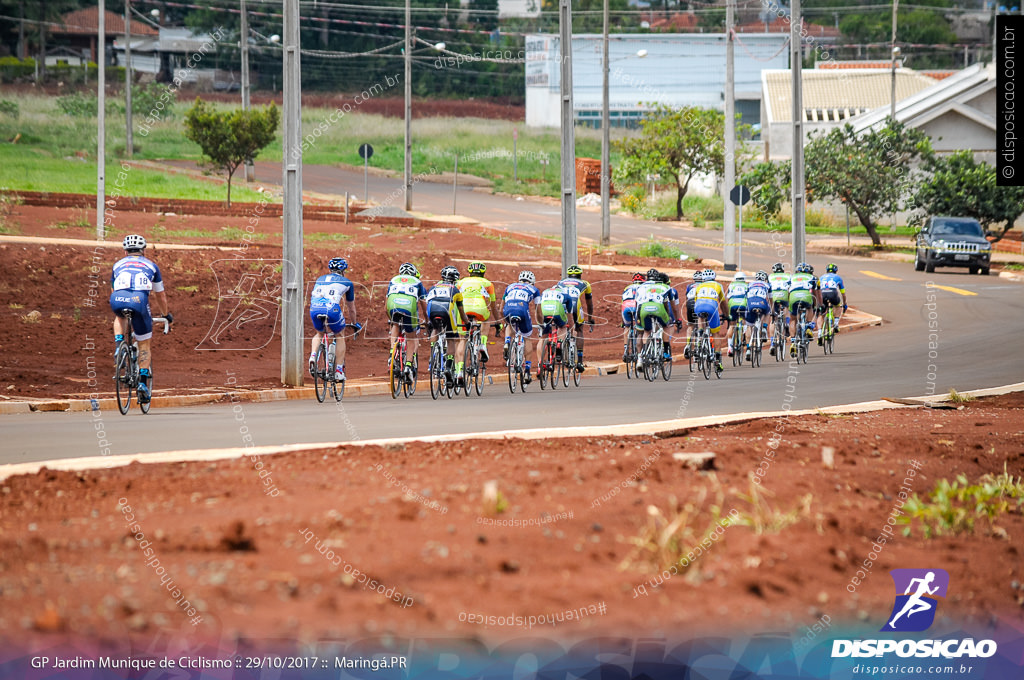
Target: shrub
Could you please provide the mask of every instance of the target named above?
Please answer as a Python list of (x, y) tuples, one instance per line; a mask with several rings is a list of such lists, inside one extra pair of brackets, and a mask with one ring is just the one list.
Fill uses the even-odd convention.
[(0, 100), (0, 114), (4, 114), (16, 119), (20, 116), (20, 109), (17, 102), (9, 100)]
[(89, 97), (77, 92), (74, 92), (57, 98), (57, 106), (64, 114), (73, 117), (95, 117), (97, 114), (97, 99), (95, 96)]

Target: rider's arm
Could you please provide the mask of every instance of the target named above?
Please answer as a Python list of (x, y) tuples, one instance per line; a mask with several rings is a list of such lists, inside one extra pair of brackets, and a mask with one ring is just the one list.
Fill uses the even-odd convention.
[(167, 297), (165, 291), (161, 290), (162, 291), (154, 291), (152, 298), (156, 303), (155, 308), (157, 311), (157, 316), (167, 317), (168, 309)]
[(594, 314), (593, 305), (592, 295), (590, 292), (586, 292), (585, 295), (586, 304), (587, 308), (588, 320), (592, 325), (593, 322), (593, 312)]
[(464, 310), (464, 306), (460, 295), (460, 297), (454, 301), (457, 308), (461, 325), (464, 327), (468, 326), (469, 322), (468, 318)]

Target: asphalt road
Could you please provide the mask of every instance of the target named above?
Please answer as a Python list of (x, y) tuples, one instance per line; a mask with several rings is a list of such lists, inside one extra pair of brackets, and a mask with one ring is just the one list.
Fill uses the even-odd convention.
[[(854, 305), (886, 318), (884, 326), (837, 336), (837, 354), (825, 358), (813, 344), (809, 364), (794, 369), (767, 356), (763, 368), (728, 367), (721, 381), (697, 376), (692, 382), (685, 362), (676, 366), (671, 382), (628, 381), (624, 375), (589, 378), (577, 389), (541, 392), (535, 383), (526, 394), (510, 395), (500, 374), (481, 396), (434, 402), (425, 390), (409, 400), (374, 397), (345, 400), (341, 407), (309, 401), (242, 404), (240, 412), (227, 405), (154, 410), (150, 415), (103, 412), (100, 419), (112, 454), (242, 446), (241, 426), (247, 426), (256, 445), (331, 441), (573, 425), (629, 423), (692, 416), (781, 409), (790, 393), (792, 409), (807, 408), (878, 399), (883, 396), (904, 397), (1001, 385), (1024, 380), (1024, 367), (1018, 351), (1024, 320), (1020, 284), (947, 270), (933, 274), (916, 273), (909, 264), (836, 257)], [(36, 413), (2, 416), (4, 439), (0, 463), (98, 455), (96, 420), (92, 413)], [(955, 289), (947, 290), (926, 287), (928, 281)], [(929, 360), (929, 340), (934, 341), (934, 359)], [(929, 314), (934, 314), (933, 332), (929, 330)]]

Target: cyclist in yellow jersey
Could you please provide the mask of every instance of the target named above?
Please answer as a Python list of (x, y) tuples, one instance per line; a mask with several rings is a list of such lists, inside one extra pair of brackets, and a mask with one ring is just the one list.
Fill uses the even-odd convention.
[[(457, 286), (462, 294), (464, 310), (470, 321), (479, 321), (481, 325), (493, 317), (493, 325), (497, 330), (497, 323), (500, 315), (496, 306), (496, 294), (493, 284), (484, 277), (486, 266), (483, 262), (471, 262), (468, 268), (468, 276), (458, 281)], [(481, 327), (482, 352), (481, 361), (485, 364), (490, 356), (485, 345), (487, 336)]]
[[(721, 320), (724, 319), (728, 329), (729, 319), (725, 293), (721, 285), (716, 280), (716, 273), (710, 269), (705, 269), (702, 273), (703, 282), (696, 286), (694, 309), (694, 313), (698, 318), (698, 326), (701, 322), (699, 318), (702, 313), (708, 314), (708, 327), (712, 337), (712, 344), (714, 347), (714, 338), (722, 338)], [(716, 360), (718, 370), (722, 370), (721, 357), (721, 351), (715, 350)]]

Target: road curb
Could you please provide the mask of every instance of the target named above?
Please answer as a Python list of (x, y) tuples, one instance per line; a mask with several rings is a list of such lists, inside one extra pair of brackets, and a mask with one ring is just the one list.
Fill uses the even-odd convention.
[[(909, 399), (922, 401), (921, 405), (910, 405), (881, 400), (802, 410), (724, 414), (631, 424), (514, 430), (411, 437), (387, 438), (356, 441), (327, 442), (241, 448), (186, 450), (111, 456), (100, 456), (0, 465), (0, 482), (14, 475), (36, 474), (43, 468), (59, 471), (83, 471), (127, 466), (133, 463), (146, 464), (211, 461), (254, 456), (267, 456), (282, 453), (365, 446), (393, 446), (416, 442), (464, 441), (469, 440), (550, 439), (603, 436), (642, 436), (765, 419), (821, 414), (847, 414), (923, 407), (925, 401), (940, 402), (950, 400), (949, 395), (928, 395)], [(984, 397), (1024, 391), (1024, 382), (962, 392), (963, 396)]]

